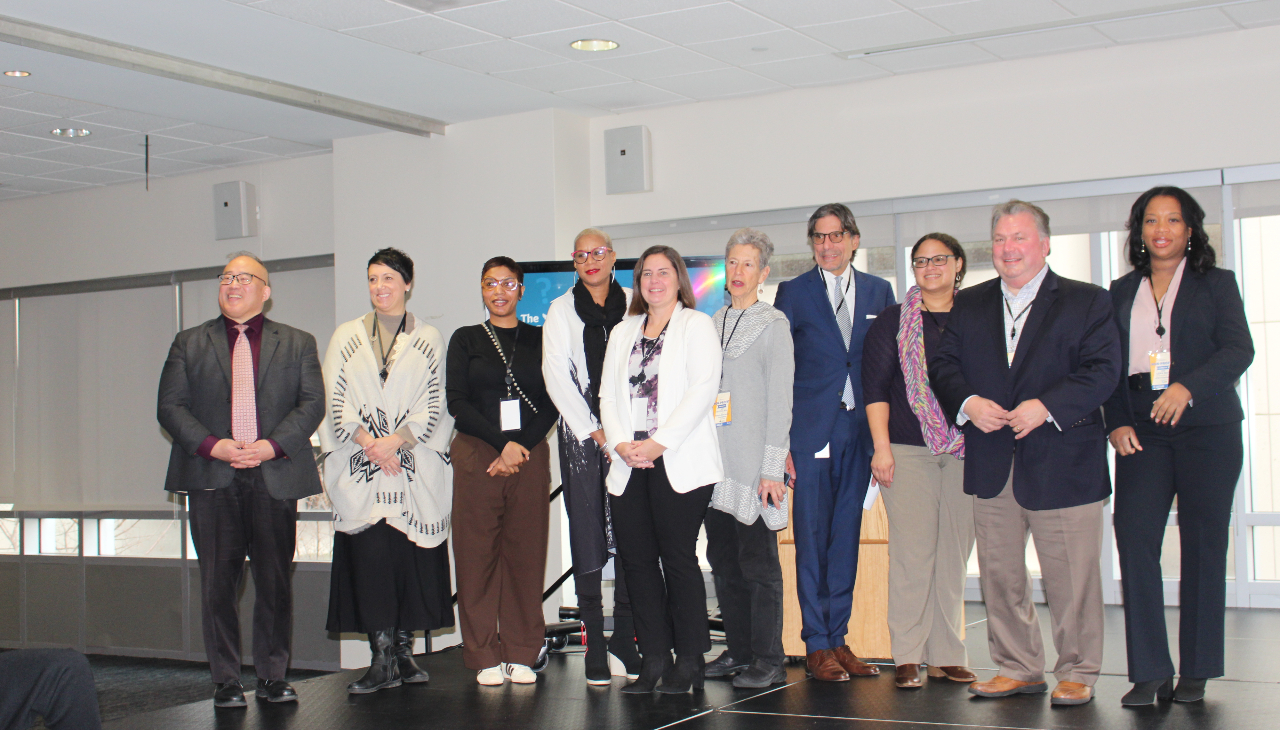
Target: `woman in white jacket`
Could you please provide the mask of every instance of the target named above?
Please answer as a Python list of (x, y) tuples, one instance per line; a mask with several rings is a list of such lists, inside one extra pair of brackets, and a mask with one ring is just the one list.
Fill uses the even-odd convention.
[(634, 316), (614, 328), (606, 351), (600, 393), (600, 413), (612, 462), (607, 480), (619, 554), (629, 581), (637, 638), (644, 658), (639, 678), (622, 691), (680, 693), (703, 686), (704, 653), (710, 649), (704, 584), (694, 546), (716, 482), (724, 478), (713, 417), (721, 371), (721, 350), (710, 316), (697, 311), (688, 273), (679, 253), (667, 246), (652, 246), (641, 255), (634, 272), (634, 285), (640, 296), (633, 296), (628, 312)]
[[(573, 259), (578, 279), (570, 291), (551, 302), (544, 325), (542, 370), (547, 391), (560, 413), (557, 435), (564, 504), (567, 512), (576, 591), (587, 640), (585, 673), (588, 685), (610, 685), (611, 677), (606, 651), (601, 581), (603, 569), (616, 547), (604, 482), (609, 466), (599, 408), (599, 394), (603, 364), (610, 331), (625, 318), (633, 290), (621, 286), (614, 278), (615, 253), (608, 233), (589, 227), (575, 237)], [(636, 650), (633, 619), (623, 568), (615, 562), (613, 631), (606, 648), (622, 661), (631, 680), (639, 675), (640, 658)]]

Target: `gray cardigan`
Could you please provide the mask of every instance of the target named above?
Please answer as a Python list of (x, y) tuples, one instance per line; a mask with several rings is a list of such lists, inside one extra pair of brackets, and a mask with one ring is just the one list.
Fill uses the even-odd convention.
[(745, 310), (721, 309), (712, 319), (724, 350), (720, 392), (729, 392), (731, 399), (731, 423), (717, 427), (725, 479), (714, 486), (711, 506), (732, 515), (744, 524), (752, 524), (763, 512), (766, 524), (774, 531), (786, 527), (786, 503), (762, 510), (758, 489), (761, 478), (782, 482), (789, 442), (792, 413), (792, 387), (794, 375), (793, 343), (788, 323), (783, 313), (766, 303), (758, 302)]

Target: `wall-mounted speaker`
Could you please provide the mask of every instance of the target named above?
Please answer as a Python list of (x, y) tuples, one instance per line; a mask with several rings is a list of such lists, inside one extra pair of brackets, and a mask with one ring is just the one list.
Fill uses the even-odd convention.
[(640, 125), (606, 130), (604, 134), (606, 175), (606, 194), (614, 194), (648, 192), (652, 190), (650, 135), (647, 127)]
[(223, 240), (258, 236), (258, 208), (255, 185), (242, 181), (236, 181), (213, 185), (214, 201), (215, 240)]

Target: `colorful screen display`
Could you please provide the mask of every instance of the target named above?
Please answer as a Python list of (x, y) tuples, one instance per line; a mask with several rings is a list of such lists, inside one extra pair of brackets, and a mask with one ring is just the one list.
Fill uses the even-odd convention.
[[(524, 296), (518, 304), (517, 313), (521, 321), (542, 327), (551, 302), (571, 289), (577, 278), (571, 261), (560, 262), (523, 262), (525, 291)], [(712, 315), (729, 301), (724, 289), (725, 272), (723, 259), (714, 257), (686, 257), (685, 262), (688, 269), (699, 311)], [(634, 259), (618, 259), (615, 269), (615, 277), (624, 287), (630, 287), (633, 282)]]

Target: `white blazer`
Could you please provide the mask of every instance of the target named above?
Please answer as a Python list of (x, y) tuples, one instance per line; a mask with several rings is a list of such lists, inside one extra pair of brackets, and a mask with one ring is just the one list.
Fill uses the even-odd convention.
[[(550, 303), (543, 328), (543, 349), (542, 370), (546, 389), (569, 430), (580, 441), (586, 441), (593, 432), (601, 427), (588, 406), (589, 381), (583, 339), (584, 324), (576, 312), (573, 290), (571, 289)], [(623, 291), (629, 307), (633, 290), (624, 287)]]
[[(685, 308), (678, 303), (666, 331), (658, 368), (658, 428), (652, 438), (666, 448), (663, 457), (667, 476), (675, 492), (683, 493), (722, 481), (723, 473), (718, 440), (713, 418), (713, 408), (720, 384), (722, 357), (719, 341), (710, 317), (699, 311)], [(624, 493), (632, 471), (616, 451), (616, 444), (631, 441), (637, 429), (633, 423), (628, 368), (631, 351), (640, 336), (646, 317), (638, 316), (622, 322), (613, 329), (606, 352), (600, 391), (600, 410), (607, 443), (613, 457), (607, 480), (608, 491), (615, 497)]]

